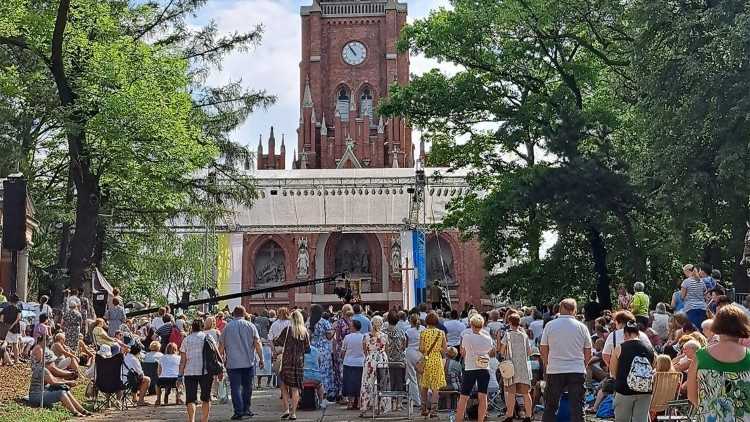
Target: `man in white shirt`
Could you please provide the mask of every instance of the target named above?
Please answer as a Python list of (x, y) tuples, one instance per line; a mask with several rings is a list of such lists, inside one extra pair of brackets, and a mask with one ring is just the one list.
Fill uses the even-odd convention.
[(584, 415), (585, 391), (584, 387), (585, 375), (585, 364), (590, 360), (592, 345), (588, 329), (584, 324), (576, 319), (576, 300), (568, 298), (560, 302), (559, 308), (560, 316), (547, 324), (542, 334), (540, 350), (546, 368), (547, 382), (545, 401), (545, 407), (542, 422), (554, 422), (559, 405), (559, 400), (567, 387), (571, 412), (571, 422), (584, 422)]
[[(629, 311), (623, 310), (615, 313), (613, 319), (617, 329), (608, 336), (607, 337), (602, 353), (602, 359), (609, 368), (609, 366), (611, 357), (613, 352), (616, 347), (625, 341), (624, 334), (624, 327), (627, 322), (635, 319), (634, 315)], [(651, 345), (649, 338), (644, 332), (639, 331), (639, 339), (650, 347)]]
[(456, 347), (458, 350), (461, 340), (461, 333), (465, 330), (465, 326), (462, 322), (458, 320), (458, 312), (455, 310), (451, 310), (450, 315), (450, 319), (445, 321), (444, 324), (447, 330), (447, 336), (446, 341), (448, 346), (452, 347)]
[(162, 325), (164, 325), (163, 317), (166, 313), (166, 309), (164, 307), (160, 307), (162, 308), (159, 308), (157, 316), (153, 318), (151, 322), (151, 326), (154, 330), (155, 331), (159, 329)]
[(533, 334), (533, 340), (537, 341), (536, 340), (540, 338), (543, 332), (544, 326), (544, 319), (543, 321), (541, 311), (535, 310), (533, 314), (533, 320), (529, 324), (529, 330), (531, 330)]

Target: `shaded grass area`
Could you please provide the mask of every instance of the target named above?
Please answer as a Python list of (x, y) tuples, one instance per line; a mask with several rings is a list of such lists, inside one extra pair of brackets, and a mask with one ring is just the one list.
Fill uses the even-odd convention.
[[(0, 368), (0, 421), (19, 422), (59, 422), (72, 419), (72, 414), (59, 403), (54, 404), (51, 409), (42, 409), (30, 407), (23, 398), (27, 397), (31, 373), (29, 366), (21, 364), (14, 367), (4, 366)], [(84, 380), (79, 380), (79, 384), (71, 390), (77, 399), (85, 406), (83, 399), (86, 385)]]

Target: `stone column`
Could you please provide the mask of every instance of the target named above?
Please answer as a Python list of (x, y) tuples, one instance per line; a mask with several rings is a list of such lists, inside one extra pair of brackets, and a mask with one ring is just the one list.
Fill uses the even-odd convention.
[(22, 301), (27, 302), (28, 286), (29, 255), (29, 247), (23, 250), (18, 252), (17, 276), (16, 291)]

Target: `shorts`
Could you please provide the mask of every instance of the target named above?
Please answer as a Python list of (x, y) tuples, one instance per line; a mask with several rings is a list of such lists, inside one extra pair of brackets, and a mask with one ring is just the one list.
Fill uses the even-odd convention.
[(201, 390), (200, 397), (201, 402), (211, 402), (211, 391), (214, 377), (211, 375), (205, 374), (198, 376), (185, 376), (184, 378), (186, 401), (185, 399), (185, 404), (196, 403), (198, 398), (198, 394), (197, 390), (199, 385)]
[(5, 341), (11, 344), (17, 344), (20, 338), (20, 334), (8, 332), (5, 337)]
[(54, 365), (59, 369), (64, 370), (68, 368), (71, 364), (71, 358), (67, 357), (58, 362)]
[(176, 388), (176, 384), (177, 378), (158, 378), (156, 381), (156, 385), (160, 387), (175, 388)]
[[(68, 392), (65, 390), (59, 390), (51, 391), (45, 389), (43, 393), (43, 404), (45, 408), (51, 408), (53, 404), (60, 401), (62, 396), (63, 396)], [(30, 396), (28, 402), (31, 407), (39, 407), (42, 403), (40, 400), (40, 396), (34, 395), (35, 396)]]
[(477, 386), (477, 392), (483, 394), (487, 395), (490, 378), (490, 375), (488, 369), (479, 369), (475, 370), (463, 371), (463, 381), (461, 387), (461, 395), (466, 396), (470, 396), (475, 385)]

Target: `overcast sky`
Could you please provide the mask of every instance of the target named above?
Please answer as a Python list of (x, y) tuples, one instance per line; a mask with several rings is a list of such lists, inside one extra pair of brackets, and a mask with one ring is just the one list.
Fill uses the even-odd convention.
[[(271, 126), (275, 127), (278, 151), (281, 135), (285, 133), (288, 158), (286, 168), (291, 168), (291, 157), (297, 144), (296, 131), (298, 125), (300, 105), (298, 92), (301, 28), (299, 11), (301, 6), (311, 4), (313, 0), (210, 0), (197, 17), (198, 25), (214, 19), (221, 32), (245, 31), (257, 24), (265, 25), (262, 43), (254, 50), (244, 53), (237, 53), (227, 57), (221, 69), (216, 71), (208, 81), (212, 84), (221, 84), (241, 79), (245, 85), (258, 89), (264, 89), (277, 97), (277, 102), (267, 111), (259, 111), (250, 117), (244, 126), (233, 134), (234, 140), (257, 147), (259, 135), (263, 137), (264, 153), (267, 153), (267, 140)], [(408, 0), (409, 21), (427, 16), (430, 10), (448, 6), (449, 0)], [(411, 73), (419, 75), (435, 67), (451, 70), (451, 66), (434, 62), (418, 56), (411, 58)], [(415, 133), (414, 142), (417, 146), (420, 138)]]

